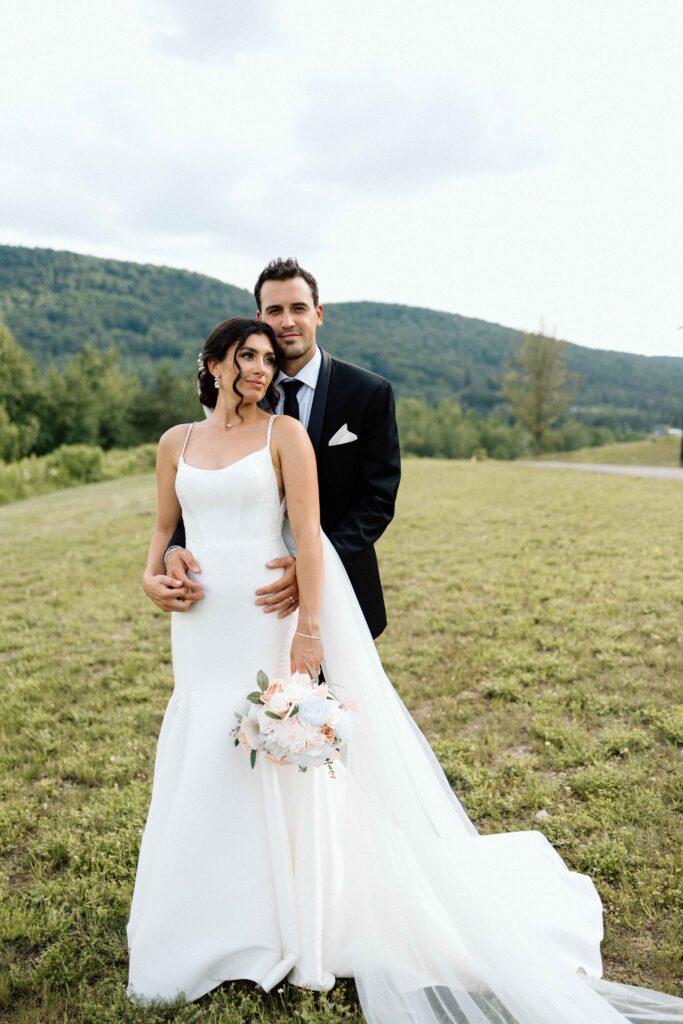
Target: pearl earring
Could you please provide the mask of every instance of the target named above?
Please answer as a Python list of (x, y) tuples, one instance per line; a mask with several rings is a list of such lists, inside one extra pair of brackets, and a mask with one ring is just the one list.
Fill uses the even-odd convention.
[(218, 375), (214, 376), (214, 385), (216, 389), (220, 389), (220, 380), (218, 376), (216, 376)]

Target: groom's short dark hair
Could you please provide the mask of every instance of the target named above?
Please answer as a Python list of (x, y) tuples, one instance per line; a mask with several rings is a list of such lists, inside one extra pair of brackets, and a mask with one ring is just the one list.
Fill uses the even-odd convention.
[(311, 289), (314, 307), (319, 306), (319, 295), (317, 282), (311, 273), (300, 266), (296, 258), (292, 257), (285, 259), (279, 257), (270, 262), (262, 271), (257, 280), (254, 291), (257, 308), (261, 312), (261, 289), (264, 283), (269, 280), (281, 281), (301, 276)]

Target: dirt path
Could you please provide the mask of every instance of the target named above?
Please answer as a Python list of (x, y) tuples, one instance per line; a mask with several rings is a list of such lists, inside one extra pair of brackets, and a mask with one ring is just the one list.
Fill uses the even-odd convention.
[(683, 468), (642, 466), (562, 462), (558, 461), (542, 461), (518, 460), (516, 464), (538, 468), (553, 469), (570, 469), (588, 472), (609, 473), (613, 474), (673, 480), (683, 482)]

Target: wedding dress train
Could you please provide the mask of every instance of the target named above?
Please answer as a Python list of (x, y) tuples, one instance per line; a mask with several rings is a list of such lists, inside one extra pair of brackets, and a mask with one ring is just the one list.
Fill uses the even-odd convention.
[(347, 576), (331, 544), (323, 535), (324, 581), (321, 617), (326, 682), (341, 699), (354, 705), (354, 734), (332, 779), (324, 767), (304, 772), (272, 765), (260, 756), (255, 770), (228, 735), (260, 668), (272, 678), (287, 675), (294, 616), (282, 620), (255, 607), (253, 592), (267, 577), (266, 561), (287, 552), (282, 540), (283, 515), (269, 449), (271, 418), (265, 447), (220, 470), (200, 470), (180, 459), (176, 483), (189, 546), (201, 566), (205, 598), (185, 614), (172, 616), (174, 686), (159, 736), (150, 809), (142, 843), (128, 930), (130, 958), (129, 995), (142, 1001), (198, 998), (225, 980), (249, 978), (267, 991), (282, 981), (327, 991), (338, 977), (354, 977), (367, 1024), (612, 1024), (683, 1021), (683, 999), (601, 980), (602, 908), (591, 879), (570, 871), (540, 831), (480, 837), (453, 793), (429, 746), (385, 674)]

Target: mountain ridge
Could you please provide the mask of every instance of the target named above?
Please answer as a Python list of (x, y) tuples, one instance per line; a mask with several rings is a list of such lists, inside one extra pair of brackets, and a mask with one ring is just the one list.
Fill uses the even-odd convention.
[[(0, 245), (0, 317), (32, 355), (46, 365), (62, 365), (89, 344), (98, 349), (116, 347), (123, 365), (148, 382), (163, 359), (182, 373), (193, 373), (197, 352), (213, 324), (229, 315), (254, 316), (253, 293), (191, 270), (91, 256), (61, 250)], [(334, 355), (388, 376), (399, 395), (436, 400), (450, 399), (483, 413), (505, 409), (500, 385), (506, 364), (512, 359), (523, 332), (491, 321), (405, 304), (360, 300), (325, 304), (326, 316), (319, 343)], [(609, 425), (618, 423), (640, 429), (678, 420), (683, 392), (683, 357), (649, 356), (590, 348), (566, 342), (567, 367), (582, 377), (574, 411), (580, 418)]]

